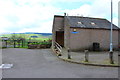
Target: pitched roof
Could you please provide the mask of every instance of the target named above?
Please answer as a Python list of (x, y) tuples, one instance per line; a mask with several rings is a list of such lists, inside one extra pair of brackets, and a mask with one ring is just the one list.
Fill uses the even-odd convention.
[[(98, 28), (103, 29), (110, 29), (111, 27), (111, 21), (110, 23), (107, 19), (99, 18), (95, 18), (85, 17), (71, 16), (66, 16), (67, 19), (69, 24), (70, 24), (70, 27), (74, 27), (87, 28), (96, 28), (100, 29)], [(113, 29), (119, 29), (117, 26), (113, 24)]]

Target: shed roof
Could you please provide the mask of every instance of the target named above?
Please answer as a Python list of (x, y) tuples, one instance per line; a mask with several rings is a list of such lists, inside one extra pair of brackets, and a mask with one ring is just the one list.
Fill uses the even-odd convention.
[[(100, 29), (98, 28), (103, 29), (110, 29), (111, 27), (111, 22), (110, 22), (106, 19), (100, 18), (96, 18), (86, 17), (72, 16), (66, 16), (67, 19), (69, 24), (70, 24), (70, 27), (74, 27), (87, 28), (96, 28)], [(115, 25), (113, 24), (113, 29), (120, 29)]]

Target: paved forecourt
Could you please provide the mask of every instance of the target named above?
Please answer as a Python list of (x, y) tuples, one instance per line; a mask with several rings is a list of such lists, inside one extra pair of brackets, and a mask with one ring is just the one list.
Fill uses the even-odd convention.
[(3, 78), (117, 78), (118, 76), (118, 68), (114, 67), (107, 67), (89, 66), (83, 65), (71, 63), (63, 61), (57, 58), (57, 56), (53, 53), (51, 49), (29, 49), (11, 48), (7, 48), (9, 49), (4, 49), (3, 48), (2, 53), (3, 51), (2, 56), (3, 63), (8, 63), (13, 64), (13, 68), (9, 69), (3, 69)]

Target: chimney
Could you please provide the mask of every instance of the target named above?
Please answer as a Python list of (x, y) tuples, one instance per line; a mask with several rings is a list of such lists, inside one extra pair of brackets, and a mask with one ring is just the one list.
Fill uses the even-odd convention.
[(66, 16), (66, 13), (64, 13), (64, 16)]

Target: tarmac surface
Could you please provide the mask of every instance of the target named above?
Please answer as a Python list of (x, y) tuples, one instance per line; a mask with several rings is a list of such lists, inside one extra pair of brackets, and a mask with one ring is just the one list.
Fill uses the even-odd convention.
[(114, 64), (110, 64), (110, 56), (109, 51), (104, 51), (100, 52), (102, 51), (96, 52), (98, 51), (94, 52), (96, 51), (92, 52), (89, 52), (88, 50), (88, 62), (85, 62), (85, 52), (80, 51), (82, 52), (69, 52), (69, 54), (71, 57), (72, 58), (68, 60), (68, 53), (64, 48), (61, 54), (63, 55), (58, 57), (64, 60), (73, 62), (78, 63), (80, 63), (92, 65), (102, 66), (105, 67), (103, 66), (110, 67), (117, 67), (118, 65), (118, 57), (119, 51), (114, 51), (113, 54), (113, 60)]
[(6, 78), (118, 78), (118, 68), (116, 67), (103, 67), (93, 66), (89, 66), (78, 64), (71, 63), (63, 61), (57, 58), (57, 56), (53, 53), (51, 49), (27, 49), (13, 48), (9, 48), (7, 49), (3, 49), (2, 52), (2, 59), (3, 63), (8, 64), (13, 64), (13, 68), (9, 69), (3, 69), (2, 74), (4, 75), (1, 77)]

